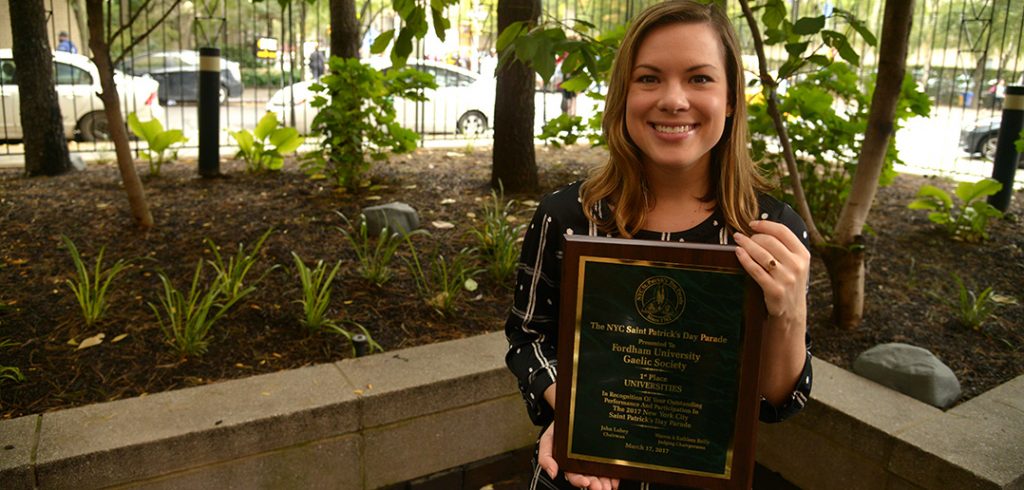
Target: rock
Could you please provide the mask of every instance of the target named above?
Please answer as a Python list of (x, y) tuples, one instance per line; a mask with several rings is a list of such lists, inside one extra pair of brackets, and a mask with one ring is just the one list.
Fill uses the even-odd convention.
[(70, 160), (72, 169), (76, 171), (81, 171), (85, 170), (86, 166), (84, 160), (81, 155), (77, 154), (70, 154)]
[(959, 398), (961, 391), (960, 384), (952, 370), (926, 349), (901, 343), (888, 343), (875, 346), (860, 354), (854, 362), (853, 371), (859, 375), (891, 388), (919, 400), (940, 408), (946, 408)]
[(419, 219), (416, 210), (407, 204), (400, 202), (393, 202), (385, 204), (363, 208), (362, 213), (366, 218), (368, 236), (375, 237), (386, 227), (393, 233), (408, 233), (419, 227)]

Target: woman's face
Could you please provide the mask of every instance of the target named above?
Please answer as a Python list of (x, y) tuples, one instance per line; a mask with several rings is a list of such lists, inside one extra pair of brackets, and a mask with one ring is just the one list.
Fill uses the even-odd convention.
[(628, 87), (625, 116), (627, 133), (643, 153), (642, 158), (646, 173), (706, 171), (710, 160), (710, 151), (722, 137), (727, 115), (732, 111), (728, 101), (729, 85), (725, 63), (724, 49), (717, 34), (710, 25), (702, 23), (677, 23), (655, 28), (649, 32), (637, 51)]

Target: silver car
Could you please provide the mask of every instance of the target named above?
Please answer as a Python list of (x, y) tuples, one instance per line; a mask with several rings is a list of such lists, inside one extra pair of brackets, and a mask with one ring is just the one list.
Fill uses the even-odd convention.
[[(85, 56), (63, 52), (54, 52), (54, 75), (65, 135), (69, 139), (77, 137), (85, 141), (108, 140), (110, 135), (103, 104), (98, 94), (102, 92), (98, 71), (93, 63)], [(164, 119), (164, 109), (158, 101), (159, 83), (151, 78), (130, 76), (115, 71), (114, 79), (120, 99), (122, 114), (126, 118), (129, 113), (135, 112), (141, 120)], [(0, 49), (0, 106), (3, 112), (0, 130), (0, 139), (17, 140), (23, 137), (16, 67), (11, 49)]]

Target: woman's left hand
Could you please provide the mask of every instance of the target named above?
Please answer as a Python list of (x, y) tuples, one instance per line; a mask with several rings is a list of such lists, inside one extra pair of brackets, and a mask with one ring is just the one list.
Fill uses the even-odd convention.
[(742, 266), (763, 289), (768, 314), (772, 317), (803, 323), (806, 316), (806, 288), (809, 273), (810, 253), (801, 241), (784, 224), (763, 220), (751, 222), (753, 233), (750, 237), (738, 232), (733, 235), (737, 245), (736, 254)]

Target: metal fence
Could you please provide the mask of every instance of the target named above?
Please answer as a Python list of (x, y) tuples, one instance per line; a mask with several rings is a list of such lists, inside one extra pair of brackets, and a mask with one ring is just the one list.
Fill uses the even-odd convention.
[[(313, 119), (304, 88), (314, 76), (309, 64), (310, 54), (329, 45), (329, 1), (293, 2), (286, 6), (271, 1), (223, 0), (211, 11), (202, 0), (178, 4), (162, 22), (156, 24), (174, 1), (154, 0), (146, 11), (133, 11), (137, 2), (122, 0), (111, 3), (114, 25), (137, 16), (125, 40), (152, 29), (145, 42), (130, 48), (125, 42), (112, 47), (117, 55), (129, 48), (118, 68), (125, 72), (152, 77), (162, 83), (157, 101), (165, 126), (184, 130), (193, 148), (197, 143), (194, 50), (210, 42), (221, 49), (223, 59), (221, 127), (227, 130), (255, 127), (277, 92), (277, 107), (284, 124), (301, 127)], [(1024, 0), (918, 0), (908, 65), (919, 84), (938, 106), (938, 117), (957, 118), (963, 121), (998, 114), (1000, 83), (1020, 83), (1024, 74)], [(419, 130), (424, 139), (490, 138), (490, 133), (475, 134), (479, 128), (493, 126), (493, 92), (484, 96), (470, 89), (472, 79), (491, 80), (496, 62), (493, 52), (496, 36), (496, 0), (464, 0), (448, 12), (452, 26), (443, 42), (431, 36), (416, 45), (413, 56), (433, 62), (422, 68), (438, 75), (441, 87), (428, 103), (409, 104), (401, 114), (403, 125)], [(544, 15), (560, 19), (583, 18), (603, 30), (625, 22), (653, 0), (544, 0)], [(76, 94), (62, 109), (69, 134), (78, 138), (70, 143), (74, 152), (109, 151), (109, 144), (83, 141), (83, 118), (103, 110), (96, 97), (87, 97), (89, 80), (98, 88), (98, 81), (81, 77), (67, 90)], [(883, 1), (825, 0), (788, 0), (793, 19), (840, 7), (853, 12), (876, 33), (880, 32)], [(368, 58), (371, 39), (400, 22), (387, 0), (356, 2), (362, 37), (361, 55)], [(45, 0), (51, 18), (50, 33), (55, 45), (60, 31), (67, 31), (79, 50), (86, 51), (73, 0)], [(13, 81), (7, 76), (0, 77), (5, 144), (0, 143), (0, 154), (19, 154), (22, 147), (10, 138), (13, 125), (20, 124)], [(538, 125), (560, 113), (560, 95), (549, 86), (543, 87), (537, 98)], [(726, 1), (747, 53), (754, 53), (749, 32), (734, 0)], [(862, 73), (871, 73), (875, 67), (875, 49), (858, 39), (855, 49), (862, 55)], [(139, 109), (139, 101), (125, 98), (126, 112)], [(466, 121), (465, 115), (476, 111), (485, 120)], [(67, 82), (66, 68), (57, 70), (58, 83)], [(768, 55), (780, 61), (785, 53), (777, 51)], [(222, 144), (233, 144), (225, 130)]]

